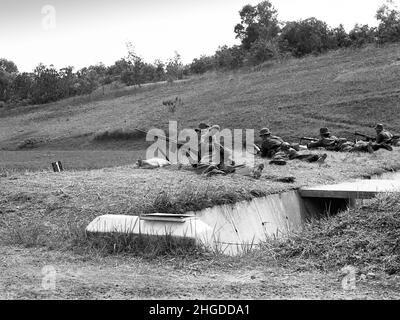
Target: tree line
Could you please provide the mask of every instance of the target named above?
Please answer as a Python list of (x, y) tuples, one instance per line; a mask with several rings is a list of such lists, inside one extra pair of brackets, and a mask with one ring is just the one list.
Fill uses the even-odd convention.
[(187, 65), (182, 64), (180, 55), (176, 52), (174, 57), (165, 63), (158, 59), (153, 63), (148, 63), (136, 53), (132, 44), (127, 42), (127, 57), (121, 59), (108, 67), (102, 64), (86, 67), (74, 72), (73, 67), (67, 67), (57, 70), (53, 65), (47, 66), (40, 64), (31, 72), (19, 72), (15, 63), (6, 59), (0, 59), (0, 106), (13, 105), (42, 104), (77, 95), (89, 94), (98, 88), (116, 82), (120, 82), (129, 86), (133, 85), (140, 86), (146, 83), (162, 81), (173, 81), (191, 74), (201, 74), (211, 70), (230, 70), (239, 68), (246, 65), (257, 65), (266, 61), (287, 56), (300, 57), (310, 54), (319, 54), (332, 50), (350, 47), (359, 47), (372, 43), (379, 45), (386, 43), (400, 41), (400, 13), (390, 0), (378, 9), (375, 17), (379, 23), (377, 27), (356, 24), (353, 29), (347, 32), (342, 25), (332, 29), (324, 22), (315, 18), (309, 18), (304, 20), (283, 22), (278, 19), (278, 13), (270, 1), (264, 1), (256, 5), (246, 5), (239, 11), (240, 21), (234, 28), (235, 36), (242, 41), (240, 45), (219, 47), (214, 55), (197, 58)]
[(219, 47), (215, 54), (211, 56), (202, 56), (194, 60), (190, 65), (190, 73), (203, 73), (210, 70), (221, 69), (233, 69), (248, 65), (256, 65), (272, 59), (288, 56), (299, 57), (311, 54), (320, 54), (332, 50), (350, 47), (359, 47), (373, 43), (380, 45), (388, 42), (400, 42), (400, 13), (390, 0), (378, 9), (375, 16), (378, 22), (378, 27), (357, 24), (347, 33), (343, 25), (333, 28), (329, 27), (325, 22), (312, 17), (304, 20), (283, 22), (278, 20), (278, 13), (270, 1), (264, 1), (256, 5), (246, 5), (239, 12), (241, 21), (234, 27), (235, 37), (241, 40), (241, 44), (230, 47), (226, 46)]
[(0, 59), (0, 108), (9, 105), (17, 105), (42, 104), (57, 101), (61, 99), (79, 95), (89, 94), (101, 86), (105, 86), (114, 82), (120, 82), (128, 86), (141, 86), (142, 84), (161, 81), (172, 81), (183, 78), (184, 74), (184, 66), (178, 53), (166, 63), (158, 59), (153, 63), (147, 63), (140, 56), (136, 54), (132, 44), (127, 44), (128, 56), (117, 61), (112, 65), (108, 67), (101, 63), (97, 65), (86, 67), (74, 72), (73, 67), (67, 67), (57, 70), (53, 65), (47, 66), (43, 64), (39, 64), (32, 72), (19, 72), (15, 63), (6, 59)]

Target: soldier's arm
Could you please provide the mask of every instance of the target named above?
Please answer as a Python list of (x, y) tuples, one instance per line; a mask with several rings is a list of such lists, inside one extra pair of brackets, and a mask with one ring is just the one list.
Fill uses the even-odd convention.
[(260, 148), (260, 154), (261, 158), (267, 158), (268, 156), (268, 149), (266, 147), (265, 143), (263, 143)]
[(382, 133), (378, 134), (376, 138), (376, 142), (377, 144), (381, 144), (389, 142), (391, 139), (390, 135), (387, 133)]
[(308, 144), (307, 145), (308, 149), (315, 149), (321, 147), (323, 147), (323, 143), (322, 140), (317, 140), (319, 141), (311, 142)]

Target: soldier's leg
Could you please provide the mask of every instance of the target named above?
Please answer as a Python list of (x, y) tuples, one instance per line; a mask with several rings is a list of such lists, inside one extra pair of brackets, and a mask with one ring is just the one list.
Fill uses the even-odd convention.
[(393, 151), (393, 148), (389, 145), (384, 143), (382, 144), (372, 143), (371, 146), (372, 147), (374, 151), (376, 151), (380, 149), (384, 149), (389, 151)]
[(294, 158), (295, 159), (302, 161), (309, 162), (317, 162), (320, 157), (319, 155), (313, 154), (309, 154), (305, 155), (299, 155)]
[(348, 151), (353, 152), (366, 152), (373, 153), (374, 151), (372, 144), (364, 141), (359, 141)]
[(273, 156), (271, 161), (269, 162), (270, 164), (279, 165), (286, 165), (288, 159), (282, 152), (278, 152)]

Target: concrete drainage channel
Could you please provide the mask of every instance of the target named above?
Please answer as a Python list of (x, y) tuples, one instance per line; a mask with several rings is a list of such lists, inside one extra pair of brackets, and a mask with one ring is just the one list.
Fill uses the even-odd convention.
[(392, 173), (374, 177), (369, 180), (361, 180), (328, 186), (317, 186), (268, 196), (230, 205), (217, 206), (194, 212), (189, 212), (184, 215), (165, 214), (159, 213), (137, 216), (106, 215), (98, 217), (91, 222), (86, 229), (90, 233), (116, 233), (159, 236), (171, 235), (175, 237), (188, 238), (204, 245), (211, 250), (230, 255), (236, 255), (256, 248), (269, 237), (279, 237), (293, 231), (299, 231), (306, 220), (312, 217), (317, 217), (327, 212), (334, 214), (351, 206), (359, 199), (369, 199), (381, 192), (400, 192), (400, 173)]

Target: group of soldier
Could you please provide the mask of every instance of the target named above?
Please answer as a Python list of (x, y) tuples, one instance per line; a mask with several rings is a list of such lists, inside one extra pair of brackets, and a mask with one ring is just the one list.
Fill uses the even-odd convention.
[[(328, 128), (321, 128), (319, 134), (319, 138), (301, 138), (310, 141), (307, 145), (286, 142), (281, 137), (273, 135), (268, 127), (260, 130), (259, 134), (261, 141), (260, 145), (254, 144), (255, 153), (261, 157), (269, 159), (269, 163), (273, 165), (286, 165), (289, 160), (298, 160), (313, 163), (323, 164), (327, 158), (327, 153), (315, 152), (302, 153), (301, 150), (323, 150), (341, 152), (365, 152), (372, 153), (380, 149), (384, 149), (389, 151), (393, 151), (393, 146), (400, 145), (400, 137), (392, 135), (389, 131), (385, 130), (383, 124), (377, 124), (375, 128), (376, 132), (376, 138), (368, 137), (369, 141), (362, 140), (353, 142), (345, 138), (339, 138), (331, 134)], [(237, 173), (255, 178), (259, 178), (264, 168), (264, 164), (260, 164), (254, 168), (250, 168), (244, 164), (237, 165), (233, 159), (232, 151), (224, 146), (218, 138), (220, 128), (217, 124), (212, 126), (202, 123), (195, 130), (198, 136), (198, 144), (197, 149), (194, 154), (186, 150), (186, 155), (192, 168), (197, 172), (208, 176), (213, 175), (223, 175), (231, 173)], [(140, 167), (148, 166), (151, 168), (160, 167), (170, 164), (168, 160), (164, 163), (154, 163), (142, 161), (138, 163)]]
[(287, 161), (296, 159), (309, 162), (316, 162), (323, 163), (327, 157), (327, 154), (309, 154), (303, 155), (299, 153), (300, 149), (306, 149), (311, 150), (320, 149), (329, 151), (344, 152), (365, 152), (372, 153), (380, 149), (392, 151), (394, 146), (399, 144), (399, 138), (393, 136), (389, 131), (385, 130), (383, 124), (377, 124), (375, 128), (376, 133), (376, 137), (367, 141), (361, 140), (354, 142), (344, 138), (339, 138), (331, 134), (328, 128), (320, 128), (319, 139), (307, 138), (310, 142), (305, 146), (301, 146), (298, 144), (291, 144), (285, 141), (280, 137), (272, 135), (269, 129), (265, 128), (260, 131), (260, 136), (262, 140), (260, 148), (260, 154), (262, 158), (271, 158), (270, 164), (284, 165)]
[[(327, 154), (322, 152), (301, 154), (300, 150), (321, 150), (341, 152), (363, 152), (372, 153), (380, 149), (384, 149), (388, 151), (393, 151), (393, 146), (399, 144), (398, 136), (394, 137), (390, 132), (386, 130), (382, 124), (375, 125), (376, 136), (369, 141), (361, 140), (353, 142), (345, 138), (339, 138), (331, 134), (328, 128), (321, 128), (319, 132), (319, 138), (309, 138), (310, 142), (305, 145), (286, 142), (281, 137), (273, 135), (269, 128), (264, 128), (260, 130), (259, 135), (262, 141), (260, 145), (254, 145), (256, 152), (262, 158), (270, 159), (269, 163), (273, 165), (284, 165), (291, 160), (298, 160), (311, 163), (315, 162), (320, 164), (324, 163), (327, 158)], [(225, 174), (240, 171), (242, 167), (236, 165), (232, 158), (232, 154), (214, 138), (221, 128), (217, 125), (212, 126), (202, 123), (196, 131), (199, 136), (199, 148), (198, 159), (192, 163), (192, 167), (199, 171), (208, 175), (217, 174)], [(200, 151), (204, 144), (208, 145), (210, 151), (208, 154), (209, 158), (205, 159), (202, 155)], [(259, 176), (264, 166), (261, 165), (255, 168), (252, 175), (255, 177)], [(213, 163), (211, 159), (216, 155), (212, 153), (220, 152), (219, 163)]]

